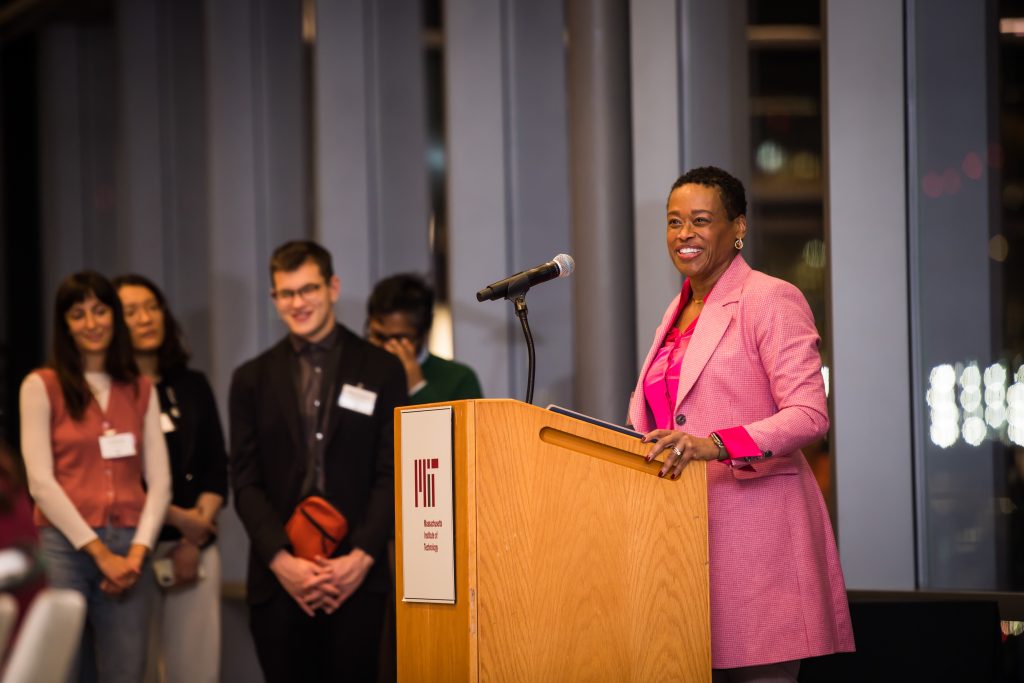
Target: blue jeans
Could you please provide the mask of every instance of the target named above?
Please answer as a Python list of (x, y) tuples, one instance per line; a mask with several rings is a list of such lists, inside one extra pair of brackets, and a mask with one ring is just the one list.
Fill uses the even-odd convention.
[[(99, 589), (104, 577), (88, 553), (74, 549), (64, 536), (55, 528), (45, 527), (40, 529), (41, 551), (47, 567), (50, 586), (75, 590), (85, 597), (87, 605), (86, 622), (77, 667), (79, 681), (97, 681), (101, 683), (136, 683), (143, 679), (147, 646), (147, 634), (156, 585), (148, 576), (143, 576), (131, 590), (119, 596), (108, 596)], [(135, 528), (107, 528), (95, 529), (101, 541), (114, 553), (126, 555), (135, 533)]]

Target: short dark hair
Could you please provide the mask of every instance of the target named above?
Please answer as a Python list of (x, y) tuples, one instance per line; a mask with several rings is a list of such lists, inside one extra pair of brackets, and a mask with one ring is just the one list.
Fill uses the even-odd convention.
[(75, 421), (81, 419), (92, 395), (84, 376), (81, 355), (67, 326), (65, 315), (71, 307), (86, 300), (91, 294), (113, 311), (113, 335), (106, 353), (104, 368), (114, 382), (133, 383), (140, 374), (134, 360), (130, 334), (125, 323), (120, 300), (112, 284), (96, 271), (87, 270), (67, 276), (59, 285), (55, 299), (53, 347), (51, 364), (57, 375), (68, 411)]
[(329, 252), (321, 245), (311, 240), (292, 240), (277, 247), (272, 254), (270, 262), (270, 273), (272, 285), (275, 272), (292, 272), (298, 269), (307, 261), (312, 260), (318, 267), (325, 281), (329, 281), (334, 275), (331, 256)]
[(746, 214), (747, 206), (744, 187), (741, 181), (723, 169), (712, 166), (704, 166), (689, 170), (678, 178), (672, 186), (669, 196), (678, 188), (687, 184), (698, 184), (703, 186), (715, 188), (726, 211), (729, 221)]
[(434, 292), (423, 278), (415, 274), (406, 273), (390, 276), (377, 283), (367, 302), (367, 318), (372, 319), (398, 312), (407, 314), (421, 338), (425, 337), (431, 328), (433, 316)]
[(164, 378), (170, 377), (185, 369), (190, 358), (180, 325), (170, 309), (163, 292), (153, 281), (139, 274), (131, 273), (115, 277), (112, 281), (114, 288), (119, 291), (122, 287), (129, 286), (143, 287), (151, 292), (156, 300), (163, 314), (164, 322), (164, 334), (161, 346), (157, 350), (158, 372)]

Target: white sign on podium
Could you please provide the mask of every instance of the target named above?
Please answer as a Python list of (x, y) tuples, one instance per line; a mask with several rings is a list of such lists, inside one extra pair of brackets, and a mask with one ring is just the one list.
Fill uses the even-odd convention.
[(403, 601), (455, 604), (455, 563), (453, 493), (453, 415), (451, 406), (401, 410), (401, 482), (403, 561)]

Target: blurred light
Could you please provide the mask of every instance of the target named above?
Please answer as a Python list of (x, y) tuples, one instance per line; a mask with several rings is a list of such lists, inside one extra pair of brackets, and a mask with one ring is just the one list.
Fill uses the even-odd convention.
[(804, 262), (809, 266), (813, 268), (822, 268), (826, 265), (825, 247), (824, 242), (820, 239), (813, 239), (805, 243), (802, 254)]
[(929, 197), (934, 199), (940, 197), (943, 192), (943, 182), (941, 176), (933, 171), (930, 171), (922, 178), (921, 185), (923, 192)]
[(930, 384), (934, 387), (939, 388), (947, 388), (952, 389), (956, 380), (956, 375), (953, 366), (948, 364), (943, 364), (933, 368), (929, 375)]
[(821, 372), (823, 379), (825, 394), (828, 398), (830, 391), (830, 371), (828, 366), (822, 366)]
[(967, 177), (973, 180), (977, 180), (981, 178), (984, 168), (983, 163), (979, 155), (974, 152), (970, 152), (965, 155), (961, 165), (961, 169)]
[(977, 417), (969, 417), (964, 422), (961, 432), (965, 442), (973, 446), (979, 446), (983, 441), (987, 432), (985, 422)]
[(305, 44), (314, 44), (316, 37), (316, 6), (314, 0), (305, 0), (302, 4), (302, 39)]
[(454, 355), (453, 322), (450, 307), (446, 304), (436, 303), (434, 307), (433, 323), (429, 334), (428, 347), (431, 353), (446, 359), (452, 359)]
[(1005, 397), (1005, 390), (1002, 386), (995, 385), (989, 386), (985, 389), (984, 397), (985, 405), (990, 406), (1003, 405)]
[(767, 174), (773, 174), (779, 172), (785, 163), (785, 152), (779, 144), (771, 140), (766, 140), (758, 146), (756, 154), (756, 164), (761, 171)]
[(1000, 429), (1006, 421), (1006, 410), (1004, 405), (1000, 404), (991, 405), (985, 409), (985, 419), (987, 424), (993, 429)]
[(1005, 405), (995, 404), (985, 409), (985, 422), (993, 429), (997, 429), (1006, 423), (1007, 419), (1007, 410)]
[(1013, 443), (1020, 446), (1024, 446), (1024, 428), (1017, 427), (1013, 425), (1010, 425), (1007, 430), (1007, 436)]
[(1020, 383), (1024, 383), (1024, 363), (1020, 366), (1019, 366), (1014, 376), (1015, 382)]
[(933, 443), (942, 448), (947, 448), (955, 444), (958, 436), (958, 432), (956, 423), (933, 421), (930, 430), (930, 436)]
[(1017, 36), (1024, 36), (1024, 18), (1007, 17), (1007, 18), (1000, 18), (1000, 33), (1005, 34), (1011, 34)]
[(993, 363), (984, 371), (983, 379), (986, 387), (993, 386), (1001, 386), (1005, 384), (1007, 375), (1007, 368), (1000, 363)]
[(961, 387), (965, 389), (975, 389), (980, 387), (982, 377), (977, 364), (972, 362), (964, 368), (961, 374), (959, 382)]
[(989, 240), (988, 247), (989, 255), (992, 260), (999, 262), (1004, 262), (1008, 255), (1009, 244), (1006, 238), (1001, 234), (996, 234)]
[(806, 151), (802, 151), (793, 155), (791, 162), (792, 169), (794, 177), (800, 180), (814, 180), (819, 178), (821, 174), (821, 165), (819, 157), (815, 154)]
[(942, 176), (942, 183), (944, 192), (951, 195), (959, 192), (962, 186), (962, 182), (960, 174), (954, 169), (951, 167), (946, 169)]

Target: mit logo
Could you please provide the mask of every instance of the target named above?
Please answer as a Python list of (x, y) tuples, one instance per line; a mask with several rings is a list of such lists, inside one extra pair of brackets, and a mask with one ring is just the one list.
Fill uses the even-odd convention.
[(415, 507), (432, 508), (436, 506), (435, 489), (435, 475), (434, 471), (438, 469), (438, 459), (428, 459), (414, 459), (415, 475)]

